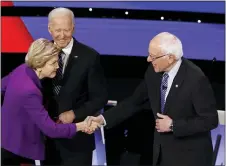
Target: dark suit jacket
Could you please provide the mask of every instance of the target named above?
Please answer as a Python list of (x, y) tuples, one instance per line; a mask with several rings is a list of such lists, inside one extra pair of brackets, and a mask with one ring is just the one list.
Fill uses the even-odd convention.
[[(44, 90), (45, 96), (48, 102), (47, 103), (48, 110), (52, 117), (57, 117), (61, 113), (65, 111), (74, 110), (76, 118), (75, 117), (75, 122), (79, 122), (84, 120), (88, 116), (95, 115), (104, 107), (107, 102), (107, 92), (106, 81), (104, 75), (103, 70), (100, 64), (100, 56), (98, 52), (91, 48), (79, 42), (74, 39), (74, 44), (65, 69), (62, 82), (62, 87), (57, 98), (53, 96), (52, 84), (51, 80), (47, 80), (43, 82), (44, 86)], [(71, 150), (76, 151), (92, 151), (95, 147), (94, 134), (90, 135), (80, 132), (72, 139), (62, 139), (58, 140), (62, 145)]]
[[(218, 124), (218, 117), (215, 100), (211, 86), (207, 78), (199, 68), (191, 62), (183, 58), (182, 62), (177, 74), (174, 79), (169, 93), (167, 97), (164, 113), (173, 119), (174, 123), (174, 131), (169, 133), (159, 133), (155, 130), (154, 136), (153, 155), (153, 165), (155, 165), (158, 159), (161, 150), (162, 154), (161, 159), (163, 166), (211, 166), (212, 156), (212, 146), (210, 130), (216, 128)], [(114, 126), (132, 115), (136, 112), (141, 110), (140, 104), (141, 105), (147, 101), (156, 119), (157, 117), (156, 113), (160, 112), (160, 94), (161, 74), (154, 71), (152, 65), (150, 65), (145, 74), (144, 79), (137, 88), (132, 96), (119, 104), (118, 106), (108, 111), (103, 114), (107, 124), (106, 128), (110, 128)]]

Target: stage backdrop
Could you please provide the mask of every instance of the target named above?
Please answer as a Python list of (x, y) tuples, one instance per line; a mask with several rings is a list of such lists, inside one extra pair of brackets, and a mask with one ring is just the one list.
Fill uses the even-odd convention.
[[(80, 41), (94, 48), (102, 54), (117, 55), (140, 56), (148, 56), (148, 45), (150, 40), (157, 34), (164, 31), (170, 32), (178, 36), (182, 41), (185, 57), (191, 59), (197, 59), (212, 60), (215, 56), (218, 61), (224, 61), (224, 49), (225, 45), (224, 36), (225, 29), (223, 24), (192, 23), (186, 22), (159, 21), (137, 20), (113, 19), (77, 18), (76, 20), (75, 37)], [(42, 37), (51, 39), (47, 29), (48, 20), (47, 17), (21, 17), (22, 20), (33, 39), (36, 39)], [(3, 33), (12, 33), (6, 27)], [(21, 42), (16, 44), (18, 44), (22, 47), (25, 43)], [(16, 23), (13, 28), (20, 28)], [(10, 49), (14, 49), (15, 45), (11, 45)]]
[(17, 6), (34, 6), (61, 7), (72, 7), (101, 8), (105, 8), (126, 9), (131, 9), (152, 10), (158, 10), (179, 11), (184, 11), (197, 12), (218, 13), (225, 13), (225, 2), (195, 2), (189, 1), (191, 2), (89, 2), (71, 2), (55, 1), (54, 3), (51, 1), (28, 2), (26, 2), (14, 1), (14, 5)]

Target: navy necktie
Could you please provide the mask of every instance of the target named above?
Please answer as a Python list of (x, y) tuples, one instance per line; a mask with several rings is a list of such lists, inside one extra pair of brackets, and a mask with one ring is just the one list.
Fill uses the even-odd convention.
[(62, 50), (59, 55), (58, 63), (59, 67), (57, 70), (56, 75), (53, 79), (53, 91), (55, 95), (58, 95), (61, 87), (61, 81), (63, 77), (63, 61), (62, 57), (64, 53)]
[(161, 113), (165, 112), (164, 111), (165, 101), (166, 90), (167, 92), (168, 81), (169, 75), (166, 73), (164, 73), (162, 77), (161, 86), (160, 85), (161, 99)]

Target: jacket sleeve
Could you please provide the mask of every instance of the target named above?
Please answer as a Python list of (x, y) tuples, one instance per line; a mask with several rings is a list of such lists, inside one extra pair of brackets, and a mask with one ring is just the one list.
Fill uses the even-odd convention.
[(42, 104), (42, 99), (41, 95), (34, 93), (28, 93), (24, 98), (25, 103), (24, 106), (24, 110), (27, 111), (28, 114), (31, 119), (38, 127), (44, 134), (52, 138), (71, 138), (75, 135), (76, 131), (76, 125), (74, 124), (58, 124), (56, 123), (49, 117), (48, 112), (47, 112)]
[(198, 133), (209, 131), (217, 127), (218, 125), (218, 115), (216, 106), (216, 102), (214, 96), (213, 91), (210, 84), (208, 80), (205, 76), (203, 76), (194, 84), (194, 88), (192, 94), (192, 103), (197, 115), (195, 117), (191, 117), (186, 119), (182, 119), (174, 121), (174, 132), (173, 132), (175, 136), (180, 137), (192, 135)]
[(132, 96), (126, 99), (120, 103), (115, 107), (112, 108), (108, 110), (104, 113), (103, 114), (106, 124), (106, 128), (110, 128), (115, 126), (133, 115), (137, 112), (141, 110), (142, 110), (142, 108), (143, 104), (148, 102), (149, 104), (149, 101), (147, 89), (145, 81), (143, 80), (138, 86), (134, 92)]
[(6, 91), (7, 87), (10, 77), (11, 74), (9, 74), (7, 75), (1, 79), (1, 95), (4, 95)]
[(75, 116), (77, 120), (82, 120), (86, 118), (88, 116), (93, 116), (104, 107), (107, 102), (108, 98), (107, 90), (107, 86), (104, 74), (102, 67), (100, 63), (100, 56), (98, 53), (94, 62), (89, 70), (88, 75), (88, 92), (89, 100), (75, 110), (74, 109)]

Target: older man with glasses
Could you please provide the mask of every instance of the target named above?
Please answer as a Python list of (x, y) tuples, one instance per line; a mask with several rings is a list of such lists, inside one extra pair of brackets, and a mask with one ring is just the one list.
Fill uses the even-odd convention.
[(207, 78), (199, 67), (198, 67), (190, 61), (182, 57), (183, 55), (182, 42), (174, 35), (167, 32), (162, 32), (153, 38), (150, 42), (148, 51), (150, 52), (147, 61), (151, 64), (144, 75), (144, 79), (136, 89), (132, 96), (122, 102), (117, 106), (109, 110), (102, 115), (95, 117), (87, 117), (86, 121), (89, 126), (93, 122), (97, 122), (107, 128), (113, 127), (142, 109), (141, 105), (147, 102), (155, 117), (156, 126), (155, 127), (153, 151), (153, 166), (159, 165), (162, 166), (212, 166), (212, 159), (213, 151), (210, 131), (218, 126), (218, 117), (214, 95), (210, 84)]

